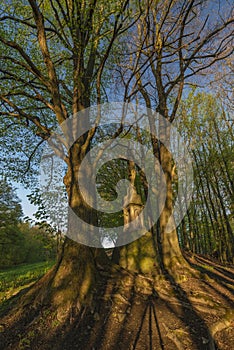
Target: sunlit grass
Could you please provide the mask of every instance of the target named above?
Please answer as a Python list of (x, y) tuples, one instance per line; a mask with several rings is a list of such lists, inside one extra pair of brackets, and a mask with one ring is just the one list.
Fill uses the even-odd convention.
[(49, 261), (47, 262), (41, 262), (30, 264), (25, 264), (14, 267), (4, 269), (0, 269), (0, 304), (6, 301), (11, 297), (27, 286), (36, 281), (41, 277), (54, 265), (54, 261)]

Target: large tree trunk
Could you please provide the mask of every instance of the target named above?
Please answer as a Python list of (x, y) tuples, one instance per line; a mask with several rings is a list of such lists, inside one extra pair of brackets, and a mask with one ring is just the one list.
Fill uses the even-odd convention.
[(175, 226), (170, 232), (169, 227), (169, 219), (173, 212), (173, 200), (172, 177), (172, 167), (173, 167), (171, 154), (165, 147), (164, 145), (161, 145), (160, 150), (160, 158), (161, 164), (166, 181), (166, 195), (165, 204), (159, 219), (160, 225), (160, 229), (162, 245), (162, 250), (164, 267), (171, 269), (174, 267), (174, 264), (178, 264), (185, 263), (179, 245), (177, 233)]
[(56, 272), (51, 281), (49, 290), (50, 302), (51, 305), (56, 308), (57, 317), (60, 321), (64, 321), (68, 316), (71, 311), (77, 314), (81, 309), (84, 304), (89, 304), (92, 300), (92, 292), (98, 280), (98, 274), (95, 263), (95, 251), (91, 248), (77, 243), (69, 239), (66, 239), (56, 268)]
[[(69, 164), (67, 172), (64, 178), (64, 182), (67, 191), (69, 204), (68, 219), (68, 232), (53, 272), (49, 277), (46, 292), (42, 291), (42, 297), (46, 303), (49, 302), (56, 310), (59, 320), (66, 319), (71, 311), (76, 313), (81, 309), (83, 305), (91, 302), (97, 284), (100, 277), (97, 266), (102, 268), (108, 270), (110, 263), (104, 249), (98, 249), (94, 247), (79, 243), (85, 241), (87, 235), (89, 240), (96, 232), (85, 232), (81, 222), (83, 221), (91, 225), (97, 225), (97, 218), (96, 211), (92, 207), (87, 204), (80, 191), (78, 180), (78, 174), (83, 158), (84, 160), (85, 153), (81, 146), (77, 141), (71, 148), (69, 152)], [(91, 168), (85, 169), (87, 177), (91, 176)], [(75, 219), (76, 215), (81, 219), (79, 225)]]
[(122, 267), (127, 270), (135, 273), (139, 273), (153, 276), (154, 277), (158, 276), (161, 272), (159, 263), (158, 258), (157, 248), (155, 242), (152, 232), (146, 232), (142, 237), (135, 241), (127, 245), (120, 248), (118, 264)]
[[(158, 157), (165, 179), (166, 185), (165, 202), (162, 211), (160, 215), (159, 222), (161, 241), (162, 259), (164, 268), (172, 273), (178, 272), (179, 267), (183, 269), (189, 267), (187, 263), (182, 254), (179, 244), (176, 226), (174, 222), (173, 211), (173, 161), (172, 150), (168, 150), (170, 143), (171, 139), (170, 128), (170, 124), (165, 117), (165, 122), (161, 118), (159, 124), (159, 135), (160, 142), (158, 142), (155, 152)], [(160, 177), (161, 182), (163, 177)], [(162, 200), (160, 198), (160, 203)], [(163, 196), (163, 193), (160, 195)]]

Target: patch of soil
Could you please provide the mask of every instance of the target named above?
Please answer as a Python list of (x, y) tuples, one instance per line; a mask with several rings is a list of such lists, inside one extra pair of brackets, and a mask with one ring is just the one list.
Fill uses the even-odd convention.
[(116, 271), (110, 276), (101, 278), (97, 287), (97, 291), (91, 304), (84, 305), (78, 309), (74, 307), (65, 314), (61, 311), (59, 313), (48, 305), (25, 305), (18, 314), (10, 312), (2, 318), (0, 328), (0, 348), (7, 350), (25, 349), (46, 350), (67, 350), (71, 349), (88, 350), (161, 350), (206, 350), (230, 350), (234, 340), (234, 294), (234, 270), (232, 266), (225, 266), (199, 255), (192, 256), (186, 254), (186, 258), (194, 270), (182, 273), (175, 277), (166, 274), (155, 280), (145, 276), (129, 274), (125, 271)]

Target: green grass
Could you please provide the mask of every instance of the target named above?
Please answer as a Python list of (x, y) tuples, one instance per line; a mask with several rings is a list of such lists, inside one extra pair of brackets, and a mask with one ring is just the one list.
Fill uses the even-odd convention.
[(10, 268), (0, 269), (0, 304), (5, 302), (12, 296), (16, 294), (21, 290), (32, 283), (36, 281), (41, 277), (54, 265), (55, 261), (51, 261), (47, 262), (41, 262), (30, 264), (25, 264)]

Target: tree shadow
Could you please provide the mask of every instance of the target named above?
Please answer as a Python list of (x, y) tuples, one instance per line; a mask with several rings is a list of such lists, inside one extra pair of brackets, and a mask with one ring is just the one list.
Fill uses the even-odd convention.
[[(157, 305), (161, 302), (158, 293), (153, 289), (151, 294), (142, 296), (136, 293), (128, 293), (132, 296), (127, 299), (128, 303), (124, 311), (129, 310), (128, 315), (116, 326), (113, 321), (113, 305), (109, 302), (100, 304), (97, 310), (101, 313), (101, 310), (105, 309), (100, 318), (98, 328), (92, 314), (90, 314), (89, 330), (85, 335), (77, 347), (79, 349), (80, 344), (83, 344), (82, 350), (99, 349), (111, 349), (113, 350), (123, 348), (135, 350), (139, 349), (148, 350), (159, 349), (166, 350), (165, 344), (171, 341), (166, 336), (164, 326), (160, 324), (160, 318), (157, 314)], [(175, 281), (174, 277), (167, 272), (164, 276), (174, 291), (180, 306), (180, 314), (174, 309), (170, 301), (166, 301), (166, 308), (178, 318), (188, 331), (192, 344), (192, 349), (214, 350), (218, 350), (217, 344), (213, 338), (203, 318), (197, 313), (183, 288)], [(68, 336), (64, 338), (63, 344), (60, 349), (75, 349), (78, 340), (77, 335), (81, 336), (81, 330), (87, 328), (87, 322), (88, 318), (86, 314), (84, 323), (75, 328), (72, 333), (68, 331)], [(110, 300), (119, 290), (116, 284), (111, 291)], [(135, 312), (135, 330), (132, 329), (132, 320)], [(138, 312), (136, 312), (136, 304), (141, 298), (141, 304), (138, 308)], [(134, 280), (130, 290), (134, 290)], [(73, 341), (68, 340), (74, 336)], [(128, 335), (128, 329), (132, 330)], [(107, 336), (112, 337), (108, 341)], [(204, 343), (204, 339), (207, 339), (207, 343)], [(92, 331), (94, 326), (95, 332)]]
[[(211, 264), (212, 270), (210, 270), (209, 260), (197, 258), (197, 256), (196, 255), (196, 260), (198, 260), (202, 262), (202, 264), (207, 264), (207, 267), (198, 262), (197, 264), (192, 262), (185, 256), (185, 257), (187, 261), (191, 266), (193, 268), (196, 270), (201, 272), (204, 276), (206, 275), (213, 280), (214, 280), (224, 288), (228, 290), (232, 295), (234, 292), (233, 288), (229, 287), (232, 285), (234, 286), (234, 275), (230, 270), (230, 272), (225, 270), (225, 269), (220, 267), (215, 264), (216, 265)], [(229, 297), (225, 294), (225, 295), (216, 289), (217, 292), (224, 297), (229, 300), (230, 304), (234, 304), (233, 303)], [(212, 287), (207, 281), (206, 284), (208, 284)]]
[[(201, 349), (206, 350), (217, 350), (219, 349), (208, 328), (204, 320), (197, 312), (194, 308), (187, 295), (185, 291), (175, 280), (172, 274), (166, 271), (165, 277), (170, 284), (174, 291), (177, 299), (180, 303), (182, 312), (182, 316), (180, 317), (184, 324), (186, 324), (189, 331), (190, 336), (193, 342), (193, 345), (199, 350)], [(202, 332), (203, 333), (205, 338), (208, 338), (209, 341), (208, 344), (204, 344), (201, 337)], [(194, 332), (194, 327), (197, 327), (201, 332)]]

